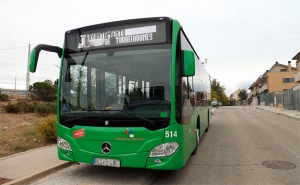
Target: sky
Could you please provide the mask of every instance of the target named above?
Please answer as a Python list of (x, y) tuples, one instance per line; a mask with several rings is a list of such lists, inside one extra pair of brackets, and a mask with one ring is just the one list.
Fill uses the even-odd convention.
[[(133, 0), (118, 0), (110, 1), (88, 0), (83, 1), (75, 0), (0, 0), (0, 81), (0, 88), (17, 89), (26, 89), (26, 80), (29, 44), (31, 49), (39, 44), (45, 44), (62, 47), (64, 40), (64, 35), (66, 31), (80, 27), (114, 21), (139, 18), (167, 16), (179, 21), (201, 60), (203, 63), (207, 58), (206, 68), (212, 79), (216, 79), (224, 88), (227, 96), (239, 89), (248, 89), (253, 82), (267, 70), (271, 68), (277, 60), (280, 64), (288, 65), (288, 61), (292, 61), (292, 67), (297, 66), (292, 59), (300, 50), (300, 0), (187, 0), (183, 1), (165, 0), (153, 0), (149, 1)], [(54, 82), (58, 77), (60, 60), (55, 53), (41, 51), (36, 73), (30, 73), (30, 85), (48, 79)]]

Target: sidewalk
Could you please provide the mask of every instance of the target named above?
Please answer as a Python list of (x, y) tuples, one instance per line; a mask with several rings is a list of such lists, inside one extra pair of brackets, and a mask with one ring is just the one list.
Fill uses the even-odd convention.
[[(70, 165), (75, 164), (59, 160), (57, 154), (57, 149), (55, 144), (50, 146), (44, 147), (32, 150), (14, 155), (2, 158), (0, 158), (0, 185), (3, 184), (7, 185), (14, 184), (27, 184), (31, 181), (37, 178), (45, 176), (49, 173), (54, 172)], [(283, 115), (300, 120), (300, 111), (292, 110), (288, 110), (281, 108), (265, 106), (245, 106), (242, 108), (253, 108), (265, 110), (277, 114)], [(217, 109), (213, 107), (212, 112), (213, 114)]]
[(6, 184), (4, 185), (13, 184), (25, 184), (31, 181), (32, 179), (40, 177), (52, 172), (61, 169), (74, 163), (65, 162), (58, 159), (56, 145), (52, 145), (43, 147), (31, 150), (21, 153), (6, 157), (0, 159), (0, 184)]
[(275, 107), (265, 106), (252, 106), (258, 109), (266, 110), (267, 111), (272, 112), (279, 115), (284, 115), (291, 118), (298, 119), (300, 120), (300, 111), (296, 110), (290, 110), (282, 108)]

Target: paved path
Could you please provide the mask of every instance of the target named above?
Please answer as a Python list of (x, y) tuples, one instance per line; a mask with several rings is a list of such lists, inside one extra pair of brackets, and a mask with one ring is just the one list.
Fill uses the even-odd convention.
[(58, 159), (56, 145), (52, 145), (32, 150), (14, 155), (8, 157), (0, 158), (0, 179), (4, 182), (10, 181), (5, 184), (22, 184), (26, 180), (30, 179), (45, 172), (49, 172), (50, 171), (70, 164)]

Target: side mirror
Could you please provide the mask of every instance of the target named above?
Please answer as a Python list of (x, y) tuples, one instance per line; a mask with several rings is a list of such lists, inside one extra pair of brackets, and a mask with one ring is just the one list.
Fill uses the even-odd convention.
[(61, 58), (62, 52), (62, 48), (61, 48), (54, 46), (47, 45), (43, 44), (41, 44), (39, 45), (34, 48), (33, 49), (30, 54), (30, 66), (29, 68), (30, 72), (35, 72), (36, 70), (36, 68), (37, 64), (40, 51), (43, 50), (51, 52), (54, 52), (58, 54), (59, 58)]
[(183, 76), (194, 76), (195, 74), (195, 55), (193, 51), (187, 50), (183, 50), (182, 53), (183, 69)]

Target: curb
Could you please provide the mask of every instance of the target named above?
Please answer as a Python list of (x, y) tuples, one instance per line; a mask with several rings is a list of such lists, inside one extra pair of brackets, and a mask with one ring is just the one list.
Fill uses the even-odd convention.
[(38, 179), (51, 173), (55, 172), (71, 165), (76, 163), (68, 162), (63, 162), (62, 164), (54, 165), (44, 170), (42, 170), (38, 172), (22, 177), (21, 178), (10, 181), (2, 185), (21, 185), (28, 184), (34, 180)]

